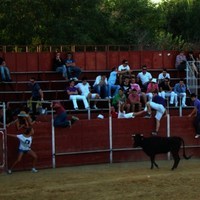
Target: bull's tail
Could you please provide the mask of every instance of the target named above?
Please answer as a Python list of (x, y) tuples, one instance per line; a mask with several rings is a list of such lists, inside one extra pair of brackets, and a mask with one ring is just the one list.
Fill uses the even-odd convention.
[(185, 149), (185, 143), (183, 139), (181, 138), (182, 143), (183, 147), (183, 157), (188, 160), (189, 159), (193, 156), (192, 155), (188, 156), (186, 156)]

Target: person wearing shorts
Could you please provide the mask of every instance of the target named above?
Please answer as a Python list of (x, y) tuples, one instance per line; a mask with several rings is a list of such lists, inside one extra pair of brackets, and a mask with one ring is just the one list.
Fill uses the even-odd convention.
[(158, 133), (160, 126), (160, 121), (164, 114), (167, 113), (165, 106), (166, 107), (165, 99), (163, 97), (159, 96), (157, 92), (155, 92), (154, 94), (153, 92), (153, 97), (152, 101), (148, 101), (146, 104), (147, 114), (145, 117), (146, 118), (151, 118), (152, 109), (154, 109), (156, 112), (155, 118), (156, 120), (156, 127), (155, 131), (152, 132), (152, 135), (158, 135)]

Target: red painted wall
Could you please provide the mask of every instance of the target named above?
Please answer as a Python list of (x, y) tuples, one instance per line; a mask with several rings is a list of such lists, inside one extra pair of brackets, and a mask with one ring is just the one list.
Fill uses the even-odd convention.
[[(127, 59), (131, 68), (134, 69), (139, 69), (142, 65), (146, 65), (149, 69), (174, 68), (175, 58), (178, 52), (174, 51), (107, 51), (103, 52), (98, 51), (94, 52), (75, 52), (73, 56), (76, 62), (77, 66), (84, 70), (109, 70), (120, 65), (123, 59)], [(6, 52), (2, 54), (5, 59), (11, 71), (17, 72), (30, 71), (52, 71), (52, 61), (54, 57), (55, 53), (50, 52), (30, 53), (21, 52), (21, 53)], [(66, 57), (66, 53), (62, 53), (62, 57), (64, 58)]]
[[(109, 150), (109, 130), (108, 125), (109, 121), (107, 117), (104, 120), (96, 119), (88, 120), (84, 119), (80, 120), (71, 127), (73, 128), (58, 128), (55, 130), (56, 140), (56, 153), (88, 151), (97, 150)], [(132, 148), (132, 142), (131, 135), (135, 133), (142, 133), (146, 136), (150, 136), (153, 129), (154, 131), (155, 122), (155, 118), (145, 119), (141, 117), (138, 117), (134, 119), (113, 119), (113, 162), (120, 162), (148, 160), (149, 158), (139, 149), (119, 151), (119, 149), (128, 148)], [(48, 168), (52, 167), (51, 127), (50, 118), (44, 118), (43, 122), (34, 125), (35, 133), (32, 149), (38, 154), (38, 161), (37, 168)], [(198, 148), (190, 147), (186, 149), (186, 154), (193, 154), (193, 157), (200, 158), (200, 140), (194, 139), (194, 129), (192, 125), (193, 118), (173, 116), (171, 118), (171, 135), (181, 136), (185, 141), (186, 146), (198, 145)], [(72, 155), (56, 156), (56, 167), (90, 164), (105, 163), (109, 163), (109, 152), (98, 152), (94, 153), (74, 154)], [(17, 151), (18, 143), (17, 139), (8, 137), (8, 167), (12, 164), (17, 155)], [(17, 167), (17, 171), (31, 168), (31, 160), (27, 155)], [(159, 135), (164, 136), (167, 134), (166, 127), (166, 118), (163, 118), (161, 122), (161, 126)], [(14, 125), (8, 128), (8, 133), (18, 134)], [(158, 156), (158, 159), (167, 159), (166, 155)], [(179, 152), (182, 158), (182, 151)]]

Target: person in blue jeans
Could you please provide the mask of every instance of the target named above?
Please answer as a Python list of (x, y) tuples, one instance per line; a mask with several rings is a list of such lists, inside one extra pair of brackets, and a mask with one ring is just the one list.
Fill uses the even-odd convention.
[(68, 79), (70, 80), (74, 79), (72, 80), (78, 81), (78, 79), (81, 73), (81, 69), (80, 68), (76, 66), (75, 61), (72, 57), (72, 55), (73, 54), (69, 53), (67, 54), (67, 58), (64, 62), (66, 66)]
[(68, 120), (67, 117), (67, 113), (65, 109), (60, 102), (53, 102), (52, 106), (56, 113), (56, 116), (54, 118), (54, 127), (63, 127), (63, 128), (67, 127), (71, 127), (71, 125), (76, 121), (80, 119), (74, 116), (73, 115), (71, 120)]
[(2, 58), (0, 58), (0, 67), (1, 79), (4, 83), (4, 81), (6, 82), (10, 82), (13, 80), (11, 78), (9, 69), (6, 65), (6, 63), (4, 59)]

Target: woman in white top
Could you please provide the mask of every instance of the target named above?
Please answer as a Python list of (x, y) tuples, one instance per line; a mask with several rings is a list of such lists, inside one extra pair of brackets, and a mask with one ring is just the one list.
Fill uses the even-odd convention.
[(20, 162), (24, 154), (28, 154), (32, 157), (33, 157), (32, 169), (31, 171), (35, 173), (39, 171), (35, 169), (35, 167), (37, 160), (37, 156), (35, 152), (31, 149), (32, 139), (32, 137), (34, 133), (34, 131), (32, 127), (29, 128), (27, 128), (25, 132), (21, 134), (15, 135), (11, 134), (7, 134), (7, 136), (18, 138), (20, 142), (18, 150), (18, 156), (16, 160), (8, 171), (8, 174), (10, 174), (12, 173), (12, 169)]

